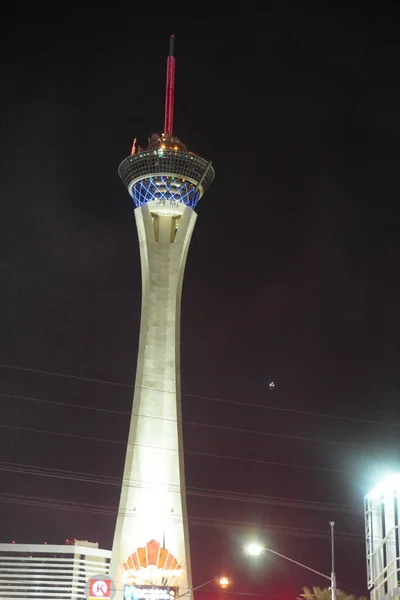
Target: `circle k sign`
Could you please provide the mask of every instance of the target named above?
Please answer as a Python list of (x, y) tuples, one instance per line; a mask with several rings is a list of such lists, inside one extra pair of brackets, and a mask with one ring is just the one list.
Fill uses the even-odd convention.
[(106, 574), (102, 574), (92, 576), (86, 583), (85, 590), (85, 596), (86, 600), (99, 600), (104, 599), (111, 600), (115, 597), (116, 590), (115, 586), (113, 582)]

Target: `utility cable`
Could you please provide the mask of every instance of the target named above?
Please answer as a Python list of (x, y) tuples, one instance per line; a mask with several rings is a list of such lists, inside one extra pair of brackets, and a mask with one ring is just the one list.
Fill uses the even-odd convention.
[[(255, 459), (212, 453), (184, 450), (184, 454), (187, 454), (212, 458), (244, 462), (248, 462), (256, 464), (271, 465), (286, 468), (297, 468), (301, 469), (325, 472), (347, 474), (351, 473), (351, 470), (339, 469), (333, 469), (325, 467), (320, 467), (291, 463), (284, 463), (276, 461), (268, 461), (259, 459)], [(152, 448), (165, 451), (178, 452), (176, 448), (168, 448), (157, 446), (156, 447), (134, 443), (130, 443), (126, 444), (122, 441), (78, 435), (79, 434), (66, 433), (19, 426), (4, 425), (0, 424), (0, 428), (16, 430), (49, 435), (65, 437), (96, 442), (139, 447)]]
[[(184, 397), (221, 402), (255, 408), (260, 408), (265, 410), (278, 411), (287, 413), (300, 414), (309, 416), (361, 423), (400, 428), (400, 423), (384, 422), (368, 419), (361, 419), (358, 417), (348, 417), (341, 415), (333, 415), (325, 413), (320, 413), (298, 409), (287, 408), (261, 404), (243, 402), (216, 397), (181, 392), (181, 396)], [(92, 378), (61, 373), (18, 366), (6, 364), (0, 364), (0, 368), (37, 373), (45, 375), (84, 381), (88, 382), (125, 388), (133, 390), (137, 387), (141, 389), (151, 389), (154, 391), (159, 391), (165, 393), (176, 393), (165, 390), (158, 390), (154, 388), (147, 388), (143, 386), (136, 386), (129, 384), (107, 380)]]
[[(328, 532), (312, 529), (287, 526), (266, 525), (258, 523), (237, 521), (203, 517), (189, 517), (189, 521), (190, 525), (212, 528), (233, 530), (256, 531), (265, 531), (271, 534), (301, 537), (316, 539), (330, 539)], [(108, 516), (116, 517), (118, 513), (117, 507), (100, 505), (85, 503), (78, 504), (74, 502), (49, 498), (44, 498), (14, 494), (0, 493), (0, 502), (50, 509), (68, 510), (74, 512), (84, 512), (88, 514)], [(364, 536), (361, 534), (340, 532), (335, 535), (335, 541), (340, 542), (345, 542), (364, 543)], [(126, 517), (139, 518), (133, 511), (126, 510), (118, 512)]]
[[(330, 445), (336, 445), (354, 448), (369, 450), (381, 451), (398, 454), (400, 452), (392, 448), (364, 445), (347, 442), (342, 442), (334, 440), (327, 440), (302, 436), (296, 436), (287, 434), (246, 429), (220, 425), (182, 420), (182, 423), (187, 426), (193, 426), (216, 429), (223, 431), (278, 438), (295, 440), (305, 442), (318, 443)], [(117, 414), (127, 416), (139, 416), (138, 413), (132, 413), (125, 411), (120, 411), (70, 403), (59, 402), (23, 396), (0, 393), (0, 397), (6, 397), (59, 406), (71, 407), (79, 409)], [(171, 419), (161, 416), (152, 416), (141, 414), (142, 418), (158, 420), (165, 422), (176, 422), (176, 419)]]
[[(234, 501), (274, 505), (314, 510), (357, 513), (361, 512), (357, 506), (301, 500), (290, 498), (274, 497), (203, 488), (187, 487), (186, 493), (193, 496)], [(156, 483), (142, 480), (131, 480), (127, 482), (120, 478), (88, 473), (41, 467), (31, 465), (5, 462), (0, 462), (0, 471), (26, 475), (77, 481), (84, 483), (107, 485), (118, 487), (125, 486), (131, 488), (154, 489)], [(166, 484), (162, 491), (179, 493), (181, 487), (177, 485)]]

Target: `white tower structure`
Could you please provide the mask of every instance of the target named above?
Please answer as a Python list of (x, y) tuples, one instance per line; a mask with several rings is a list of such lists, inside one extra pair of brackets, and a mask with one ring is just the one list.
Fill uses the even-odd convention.
[(365, 496), (365, 515), (367, 574), (371, 600), (387, 600), (400, 597), (400, 537), (399, 533), (400, 513), (400, 473), (384, 480), (374, 489)]
[(152, 135), (146, 150), (137, 147), (135, 138), (131, 154), (119, 165), (119, 173), (136, 206), (134, 213), (139, 239), (142, 279), (142, 301), (140, 333), (135, 388), (123, 479), (109, 574), (117, 589), (115, 600), (153, 597), (162, 600), (173, 596), (190, 594), (192, 588), (186, 500), (180, 390), (180, 318), (183, 277), (188, 250), (197, 215), (193, 209), (215, 177), (210, 162), (187, 150), (186, 146), (172, 134), (175, 61), (173, 50), (174, 36), (171, 36), (168, 56), (164, 132)]

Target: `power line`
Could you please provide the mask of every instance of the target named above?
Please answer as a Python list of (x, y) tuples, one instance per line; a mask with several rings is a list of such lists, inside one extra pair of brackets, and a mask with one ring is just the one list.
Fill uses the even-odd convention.
[(186, 489), (189, 495), (203, 496), (226, 500), (264, 504), (271, 504), (283, 507), (292, 507), (302, 509), (308, 509), (322, 511), (331, 511), (340, 512), (361, 513), (361, 509), (354, 505), (342, 505), (331, 503), (324, 503), (316, 501), (305, 501), (287, 498), (275, 497), (271, 497), (253, 494), (248, 494), (233, 492), (225, 492), (217, 490), (204, 490), (191, 487)]
[[(323, 503), (299, 501), (293, 499), (268, 497), (240, 494), (233, 492), (221, 492), (217, 490), (204, 490), (196, 488), (187, 488), (187, 495), (199, 495), (211, 498), (221, 498), (225, 500), (256, 502), (285, 506), (289, 505), (298, 508), (307, 508), (337, 512), (337, 508), (356, 513), (356, 508), (348, 505), (323, 504)], [(328, 539), (329, 537), (326, 532), (282, 526), (261, 525), (256, 523), (245, 523), (241, 522), (239, 527), (237, 522), (205, 517), (192, 517), (191, 521), (196, 525), (206, 527), (216, 527), (231, 530), (241, 528), (257, 530), (264, 530), (270, 533), (276, 533), (284, 535), (295, 535), (299, 537), (310, 537), (322, 539)], [(0, 470), (7, 470), (12, 472), (66, 479), (119, 486), (120, 482), (114, 477), (108, 479), (104, 476), (95, 476), (85, 473), (77, 473), (41, 467), (39, 471), (30, 465), (21, 465), (10, 463), (0, 463)], [(74, 502), (49, 499), (43, 504), (44, 499), (3, 493), (0, 498), (4, 502), (18, 499), (18, 504), (28, 504), (32, 506), (51, 506), (51, 508), (59, 508), (90, 512), (94, 514), (108, 514), (115, 515), (115, 508), (92, 504), (84, 504), (78, 505)], [(353, 541), (356, 535), (364, 541), (364, 534), (355, 534), (339, 533), (339, 539)], [(139, 518), (133, 510), (124, 510), (124, 515), (134, 518)], [(143, 482), (129, 484), (129, 487), (143, 487)], [(178, 486), (167, 486), (172, 492), (174, 487), (178, 490)]]
[[(298, 500), (291, 498), (274, 497), (203, 488), (188, 487), (186, 491), (188, 495), (218, 499), (253, 503), (274, 505), (322, 511), (349, 512), (356, 513), (360, 512), (357, 506), (328, 503), (313, 501)], [(4, 462), (0, 462), (0, 471), (66, 480), (70, 480), (94, 484), (109, 485), (119, 487), (122, 485), (133, 488), (142, 487), (149, 489), (150, 487), (154, 488), (154, 483), (144, 481), (130, 482), (128, 485), (124, 480), (114, 476), (109, 476), (50, 468), (46, 467), (37, 467), (32, 465)], [(172, 485), (168, 485), (164, 488), (168, 491), (178, 491), (180, 486)]]
[[(343, 442), (332, 440), (327, 440), (315, 438), (311, 438), (304, 436), (297, 436), (286, 434), (246, 429), (220, 425), (182, 420), (181, 422), (186, 425), (217, 429), (221, 431), (225, 431), (272, 437), (293, 440), (331, 445), (337, 445), (368, 450), (378, 450), (398, 454), (399, 451), (395, 449), (376, 446), (369, 446), (347, 442)], [(0, 393), (0, 397), (6, 397), (59, 406), (63, 406), (85, 410), (117, 414), (125, 416), (138, 415), (138, 413), (133, 413), (126, 411), (119, 411), (112, 409), (108, 409), (55, 401), (3, 393)], [(168, 419), (164, 417), (154, 416), (142, 415), (139, 415), (143, 418), (165, 421), (174, 421), (174, 419)]]
[[(210, 527), (215, 527), (232, 530), (242, 529), (254, 531), (258, 532), (263, 531), (274, 534), (285, 535), (300, 537), (311, 537), (317, 539), (330, 539), (329, 533), (323, 530), (303, 529), (295, 527), (268, 525), (250, 522), (241, 522), (204, 517), (196, 517), (189, 519), (190, 522), (199, 526)], [(365, 538), (363, 534), (357, 534), (335, 533), (335, 540), (345, 541), (360, 542), (365, 543)]]
[[(251, 522), (243, 522), (204, 517), (189, 517), (189, 524), (195, 526), (221, 529), (265, 532), (276, 535), (281, 535), (317, 539), (330, 539), (329, 535), (326, 531), (312, 529), (287, 526), (268, 525)], [(116, 517), (118, 510), (116, 506), (108, 506), (86, 503), (78, 503), (50, 498), (43, 498), (32, 496), (14, 494), (0, 493), (0, 502), (24, 505), (34, 507), (50, 509), (68, 510), (74, 512), (84, 512), (88, 514)], [(334, 539), (339, 542), (345, 542), (364, 543), (364, 537), (362, 534), (338, 532)], [(139, 518), (137, 514), (132, 510), (129, 509), (122, 512), (126, 517)]]
[[(385, 422), (369, 419), (361, 419), (358, 417), (348, 417), (341, 415), (335, 415), (304, 410), (280, 407), (262, 404), (250, 403), (209, 396), (181, 392), (181, 396), (183, 397), (207, 400), (226, 403), (254, 408), (260, 408), (266, 410), (297, 414), (330, 419), (391, 427), (400, 428), (400, 423)], [(137, 387), (141, 389), (153, 389), (165, 393), (176, 393), (168, 390), (157, 390), (153, 388), (142, 387), (124, 383), (107, 380), (92, 378), (61, 373), (18, 366), (6, 364), (0, 364), (0, 368), (37, 373), (45, 375), (72, 379), (107, 385), (126, 388), (133, 390)]]
[(58, 377), (79, 380), (84, 381), (106, 385), (129, 388), (133, 389), (133, 385), (120, 382), (115, 382), (93, 378), (86, 377), (47, 371), (43, 370), (36, 369), (23, 367), (12, 365), (4, 364), (0, 364), (0, 368), (5, 368), (14, 370), (30, 372)]
[[(251, 522), (246, 522), (207, 517), (188, 517), (189, 524), (195, 526), (234, 531), (254, 531), (258, 533), (263, 532), (274, 535), (326, 540), (330, 539), (329, 533), (324, 530), (287, 526), (262, 524)], [(14, 494), (0, 493), (0, 503), (9, 503), (41, 508), (65, 510), (73, 512), (84, 512), (88, 514), (116, 517), (118, 510), (116, 506), (107, 506), (89, 503), (78, 503), (70, 501)], [(365, 535), (352, 532), (337, 532), (335, 538), (339, 542), (365, 543)], [(136, 519), (140, 518), (133, 509), (126, 509), (119, 512), (126, 517)], [(375, 539), (380, 542), (380, 537)]]
[[(296, 468), (315, 471), (334, 473), (348, 474), (352, 471), (343, 469), (333, 469), (325, 467), (320, 467), (291, 463), (284, 463), (276, 461), (268, 461), (259, 459), (255, 459), (219, 454), (184, 450), (184, 454), (187, 454), (212, 458), (244, 462), (250, 462), (256, 464), (271, 465), (286, 468)], [(90, 441), (120, 445), (151, 448), (151, 446), (136, 443), (132, 444), (128, 442), (127, 444), (121, 441), (80, 435), (76, 434), (59, 432), (19, 426), (4, 425), (0, 423), (0, 428), (16, 430), (49, 435), (65, 437)], [(174, 448), (166, 448), (158, 446), (156, 448), (160, 450), (167, 451), (177, 452), (178, 450)]]
[[(215, 402), (221, 402), (238, 405), (248, 408), (253, 407), (276, 411), (350, 421), (399, 427), (399, 425), (392, 423), (382, 423), (377, 421), (365, 420), (292, 409), (228, 400), (224, 398), (218, 398), (193, 394), (181, 394), (185, 397), (209, 400)], [(231, 529), (243, 528), (244, 525), (248, 528), (252, 527), (271, 532), (271, 527), (275, 527), (274, 532), (283, 535), (295, 535), (299, 537), (317, 537), (323, 534), (315, 531), (310, 533), (309, 531), (292, 528), (284, 528), (276, 526), (261, 526), (254, 524), (238, 524), (233, 521), (225, 521), (198, 517), (190, 522), (198, 526)], [(279, 434), (268, 432), (262, 432), (209, 424), (192, 422), (183, 422), (188, 425), (200, 427), (211, 427), (216, 429), (241, 433), (246, 433), (293, 439), (315, 443), (324, 443), (364, 448), (361, 446), (339, 442)], [(208, 457), (273, 465), (285, 468), (289, 467), (341, 473), (349, 473), (350, 471), (311, 466), (260, 460), (198, 452), (185, 452), (191, 454)], [(242, 494), (235, 494), (216, 491), (212, 493), (194, 488), (192, 492), (188, 490), (188, 494), (198, 495), (227, 500), (276, 504), (278, 499), (263, 497), (258, 497)], [(60, 406), (118, 414), (127, 416), (131, 413), (110, 409), (104, 409), (96, 407), (91, 407), (69, 403), (61, 403), (48, 400), (32, 398), (1, 393), (2, 397), (11, 397)], [(2, 427), (39, 433), (111, 443), (123, 444), (123, 442), (65, 433), (14, 426), (0, 425)], [(91, 382), (102, 383), (133, 389), (133, 386), (116, 382), (108, 382), (103, 380), (73, 376), (6, 365), (0, 365), (0, 367), (10, 368), (75, 379), (79, 379)], [(293, 499), (284, 499), (287, 503), (277, 502), (282, 506), (292, 506), (296, 508), (311, 508), (315, 510), (333, 510), (327, 505), (319, 505), (313, 506), (309, 503), (303, 504)], [(23, 471), (22, 469), (16, 470), (14, 472), (45, 476), (58, 476), (54, 473), (52, 474), (41, 472), (32, 473), (32, 466), (29, 470)], [(104, 476), (98, 476), (98, 481), (83, 479), (90, 483), (107, 483), (113, 485), (120, 485), (115, 482), (106, 482)], [(0, 495), (0, 501), (8, 501), (9, 496)], [(67, 479), (75, 479), (70, 475), (57, 475)], [(32, 501), (27, 497), (21, 501), (28, 503)], [(163, 390), (152, 389), (159, 392), (168, 393)], [(48, 507), (47, 500), (42, 507)], [(0, 470), (13, 470), (5, 469), (3, 464)], [(53, 508), (62, 508), (59, 504)], [(349, 507), (350, 510), (357, 510), (354, 508)], [(112, 506), (107, 508), (112, 511)], [(388, 451), (393, 451), (389, 449), (382, 449)], [(70, 503), (69, 507), (75, 505)], [(325, 535), (324, 540), (329, 537)], [(63, 507), (68, 510), (68, 506)], [(346, 541), (355, 541), (349, 539)]]
[(211, 453), (188, 451), (184, 453), (197, 455), (212, 458), (217, 458), (238, 461), (250, 462), (256, 464), (272, 465), (287, 468), (302, 468), (300, 469), (319, 471), (325, 472), (346, 474), (350, 474), (352, 472), (350, 470), (340, 469), (332, 469), (324, 467), (315, 467), (307, 465), (303, 465), (291, 463), (282, 463), (275, 461), (267, 461), (259, 459), (252, 459)]
[(91, 407), (84, 405), (44, 399), (40, 398), (35, 398), (27, 396), (23, 396), (5, 393), (0, 393), (0, 397), (19, 399), (28, 401), (59, 406), (94, 411), (101, 412), (118, 414), (120, 415), (129, 416), (131, 413), (127, 411), (119, 411), (114, 409), (110, 409), (98, 407)]

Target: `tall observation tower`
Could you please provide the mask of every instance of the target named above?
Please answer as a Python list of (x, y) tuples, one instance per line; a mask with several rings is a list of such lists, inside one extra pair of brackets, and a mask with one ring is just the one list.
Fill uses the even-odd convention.
[[(210, 162), (190, 151), (173, 133), (174, 83), (175, 75), (174, 36), (171, 36), (167, 68), (164, 129), (162, 134), (153, 134), (145, 151), (133, 143), (132, 154), (120, 163), (118, 172), (136, 206), (134, 212), (139, 239), (142, 280), (142, 301), (140, 331), (135, 387), (122, 486), (111, 559), (110, 574), (116, 585), (116, 600), (141, 597), (136, 586), (166, 586), (155, 591), (157, 600), (168, 600), (174, 595), (190, 594), (192, 588), (185, 486), (180, 385), (180, 321), (182, 285), (187, 254), (196, 219), (195, 206), (214, 179), (215, 174)], [(144, 598), (151, 600), (151, 588), (140, 588)]]

